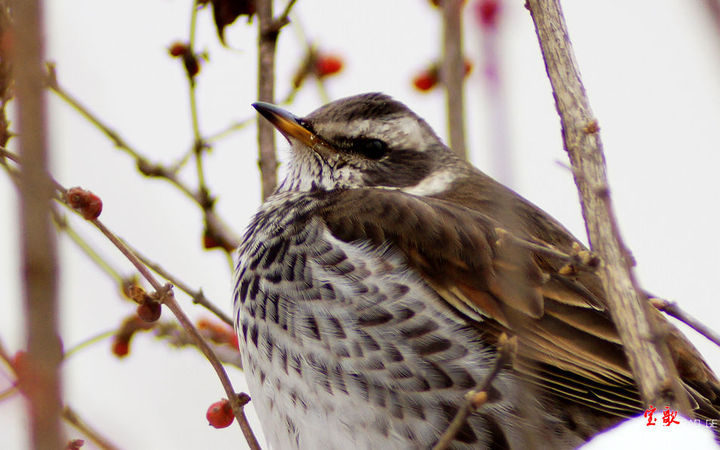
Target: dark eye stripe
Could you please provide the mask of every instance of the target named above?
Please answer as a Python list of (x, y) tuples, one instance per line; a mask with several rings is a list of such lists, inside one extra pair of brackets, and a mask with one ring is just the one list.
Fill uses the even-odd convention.
[(389, 153), (389, 149), (386, 143), (381, 140), (373, 138), (360, 137), (346, 140), (340, 140), (335, 142), (339, 149), (364, 156), (369, 159), (377, 160), (383, 157)]

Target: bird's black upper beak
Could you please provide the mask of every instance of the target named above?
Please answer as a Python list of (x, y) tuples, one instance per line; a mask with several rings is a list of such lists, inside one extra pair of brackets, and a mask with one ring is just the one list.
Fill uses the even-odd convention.
[(291, 113), (270, 103), (262, 102), (256, 102), (251, 105), (288, 139), (293, 138), (312, 148), (318, 143), (318, 136), (303, 125), (298, 117)]

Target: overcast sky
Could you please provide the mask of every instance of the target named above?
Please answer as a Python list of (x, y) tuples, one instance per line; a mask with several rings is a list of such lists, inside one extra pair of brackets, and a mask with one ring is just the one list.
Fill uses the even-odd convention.
[[(718, 300), (720, 195), (720, 36), (700, 3), (674, 0), (564, 2), (570, 35), (605, 147), (612, 193), (623, 237), (637, 260), (637, 276), (644, 287), (660, 296), (679, 301), (683, 308), (720, 330), (720, 304)], [(59, 82), (153, 161), (172, 163), (190, 147), (191, 133), (186, 81), (180, 64), (167, 56), (167, 46), (188, 36), (190, 0), (46, 0), (48, 59), (56, 62)], [(176, 351), (148, 336), (139, 336), (126, 360), (114, 358), (107, 340), (72, 357), (64, 366), (66, 398), (71, 405), (124, 449), (236, 448), (242, 437), (237, 426), (218, 431), (208, 427), (204, 417), (207, 406), (224, 395), (210, 365), (194, 350)], [(230, 313), (231, 309), (230, 273), (224, 255), (201, 250), (202, 220), (195, 207), (165, 182), (141, 178), (132, 161), (79, 115), (50, 94), (52, 168), (57, 179), (67, 187), (79, 185), (96, 192), (104, 201), (102, 219), (110, 228)], [(444, 100), (440, 91), (420, 95), (411, 85), (412, 76), (440, 55), (440, 14), (424, 0), (298, 0), (294, 25), (284, 29), (279, 40), (277, 96), (284, 97), (305, 44), (300, 37), (304, 33), (322, 49), (344, 56), (347, 65), (341, 74), (326, 81), (330, 98), (381, 90), (406, 103), (445, 137)], [(558, 119), (532, 24), (522, 1), (505, 2), (499, 46), (514, 189), (559, 219), (583, 241), (587, 241), (571, 174), (557, 162), (566, 163)], [(207, 49), (210, 59), (197, 79), (201, 132), (211, 134), (236, 121), (252, 118), (256, 87), (256, 30), (242, 19), (226, 30), (230, 49), (220, 48), (209, 11), (201, 11), (198, 20), (198, 49)], [(60, 240), (61, 268), (62, 336), (66, 347), (114, 327), (135, 308), (118, 296), (117, 286), (62, 236)], [(206, 163), (208, 182), (223, 218), (240, 234), (260, 202), (254, 125), (217, 145)], [(13, 351), (23, 346), (19, 293), (16, 194), (5, 175), (0, 177), (0, 247), (0, 340)], [(475, 66), (467, 85), (468, 138), (472, 162), (492, 175), (498, 175), (489, 153), (498, 112), (490, 108), (478, 65), (482, 58), (480, 36), (470, 9), (465, 16), (466, 53)], [(27, 447), (19, 399), (0, 402), (0, 447), (10, 449)], [(129, 264), (93, 229), (72, 216), (73, 225), (125, 274), (132, 273)], [(315, 84), (308, 82), (289, 109), (302, 116), (323, 104)], [(695, 334), (689, 335), (717, 372), (720, 368), (720, 351)], [(182, 295), (177, 296), (193, 317), (209, 316)], [(237, 390), (244, 390), (243, 373), (229, 369)], [(287, 143), (277, 138), (281, 158), (286, 157)], [(194, 184), (194, 172), (190, 166), (182, 178)]]

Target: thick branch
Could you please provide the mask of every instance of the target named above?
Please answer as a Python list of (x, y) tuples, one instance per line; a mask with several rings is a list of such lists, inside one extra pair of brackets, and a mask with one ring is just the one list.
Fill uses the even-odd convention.
[(13, 63), (18, 105), (21, 162), (25, 168), (20, 173), (20, 228), (22, 232), (22, 270), (24, 286), (25, 323), (28, 347), (28, 372), (23, 382), (27, 389), (32, 448), (61, 448), (62, 436), (60, 425), (61, 401), (59, 367), (62, 357), (58, 326), (57, 283), (57, 254), (55, 234), (52, 229), (50, 209), (54, 187), (47, 173), (47, 121), (44, 91), (42, 26), (42, 2), (38, 0), (19, 0), (11, 3), (15, 21), (13, 34), (15, 44)]
[(528, 6), (534, 21), (547, 72), (553, 89), (557, 109), (561, 119), (564, 144), (571, 161), (592, 250), (598, 254), (604, 263), (599, 271), (607, 297), (611, 315), (617, 327), (636, 381), (645, 404), (671, 405), (686, 414), (690, 414), (689, 405), (664, 341), (659, 339), (656, 345), (650, 345), (658, 335), (648, 312), (648, 305), (639, 293), (631, 269), (630, 258), (620, 236), (612, 208), (606, 173), (605, 161), (597, 123), (592, 113), (579, 73), (561, 9), (559, 0), (528, 0)]
[(464, 77), (464, 61), (462, 49), (462, 11), (464, 0), (443, 0), (442, 4), (443, 10), (443, 54), (441, 72), (441, 77), (446, 91), (447, 113), (450, 147), (453, 151), (463, 158), (467, 160), (467, 152), (465, 140), (463, 81)]

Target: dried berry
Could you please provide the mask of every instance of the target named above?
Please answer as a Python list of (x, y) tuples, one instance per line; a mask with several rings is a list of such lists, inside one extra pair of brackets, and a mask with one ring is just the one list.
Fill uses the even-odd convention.
[(87, 220), (94, 220), (102, 213), (102, 203), (101, 199), (91, 192), (79, 187), (73, 187), (65, 193), (66, 200), (70, 207), (77, 211)]
[(146, 302), (139, 304), (136, 311), (138, 316), (145, 322), (153, 322), (159, 319), (161, 315), (162, 308), (160, 303), (155, 301), (146, 301)]

